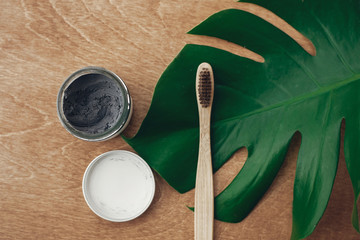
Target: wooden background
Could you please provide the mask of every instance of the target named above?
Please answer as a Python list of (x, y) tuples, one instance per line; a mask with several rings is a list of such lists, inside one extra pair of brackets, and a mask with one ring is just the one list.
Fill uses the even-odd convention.
[[(39, 1), (31, 0), (0, 0), (0, 239), (193, 239), (193, 214), (185, 205), (193, 205), (194, 191), (180, 195), (156, 174), (156, 194), (151, 207), (140, 218), (124, 223), (113, 223), (101, 219), (91, 212), (83, 199), (81, 187), (82, 176), (89, 162), (98, 155), (107, 151), (117, 149), (132, 150), (120, 137), (104, 142), (92, 143), (79, 140), (67, 133), (58, 120), (56, 112), (56, 99), (59, 88), (68, 75), (80, 68), (91, 65), (104, 67), (118, 74), (127, 84), (134, 100), (134, 115), (125, 135), (132, 136), (139, 127), (149, 107), (154, 87), (161, 74), (186, 43), (195, 43), (215, 46), (260, 61), (261, 57), (243, 48), (212, 38), (188, 36), (186, 32), (215, 12), (228, 8), (241, 8), (262, 16), (293, 36), (312, 53), (312, 46), (299, 34), (268, 11), (250, 4), (236, 3), (231, 0), (166, 1), (162, 0), (118, 0), (92, 1), (68, 0), (64, 1), (50, 0)], [(215, 239), (289, 239), (291, 228), (292, 191), (297, 155), (301, 140), (301, 136), (295, 135), (284, 165), (269, 191), (251, 214), (242, 223), (234, 224), (215, 222)], [(350, 220), (353, 196), (350, 180), (345, 167), (343, 153), (341, 153), (339, 168), (330, 202), (323, 218), (314, 232), (308, 239), (360, 239), (360, 235), (352, 228)], [(246, 150), (240, 150), (232, 158), (215, 176), (215, 192), (219, 193), (231, 180), (243, 165), (247, 155)]]

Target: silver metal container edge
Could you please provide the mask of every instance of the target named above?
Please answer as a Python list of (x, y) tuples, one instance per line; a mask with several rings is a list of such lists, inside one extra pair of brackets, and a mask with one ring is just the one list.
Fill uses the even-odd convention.
[[(89, 66), (80, 69), (70, 75), (64, 82), (61, 86), (57, 98), (57, 111), (58, 117), (62, 125), (69, 133), (78, 138), (83, 140), (95, 142), (108, 140), (117, 136), (127, 127), (129, 123), (132, 116), (133, 108), (133, 103), (128, 89), (126, 85), (122, 79), (117, 75), (111, 71), (101, 67), (93, 66)], [(74, 128), (68, 121), (64, 114), (63, 109), (64, 95), (65, 91), (70, 85), (74, 81), (80, 77), (87, 74), (99, 74), (104, 75), (113, 80), (117, 81), (123, 91), (125, 103), (122, 115), (120, 119), (117, 123), (112, 129), (112, 130), (103, 134), (95, 135), (88, 135), (81, 132)]]
[[(124, 222), (132, 220), (140, 216), (141, 215), (148, 209), (152, 202), (155, 194), (155, 190), (156, 186), (155, 179), (152, 171), (150, 167), (145, 160), (138, 155), (132, 152), (124, 150), (111, 150), (113, 151), (106, 152), (101, 154), (92, 160), (87, 167), (84, 173), (82, 181), (82, 190), (85, 201), (89, 208), (98, 216), (106, 220), (113, 222)], [(89, 177), (89, 172), (93, 169), (95, 164), (99, 161), (103, 160), (107, 155), (111, 154), (112, 153), (120, 153), (118, 154), (124, 153), (132, 155), (140, 161), (144, 163), (144, 165), (143, 165), (151, 175), (152, 177), (152, 187), (150, 191), (151, 191), (150, 198), (149, 202), (147, 202), (143, 209), (136, 214), (130, 217), (120, 218), (122, 219), (116, 218), (112, 218), (105, 215), (99, 210), (97, 210), (95, 206), (89, 200), (89, 196), (87, 180)]]

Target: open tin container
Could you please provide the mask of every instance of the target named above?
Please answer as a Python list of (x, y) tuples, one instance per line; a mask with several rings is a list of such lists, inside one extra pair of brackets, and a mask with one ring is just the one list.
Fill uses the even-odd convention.
[(132, 100), (128, 89), (122, 79), (112, 72), (103, 68), (90, 66), (80, 69), (68, 77), (62, 85), (59, 91), (57, 99), (57, 110), (60, 121), (67, 131), (77, 138), (89, 141), (102, 141), (110, 139), (120, 134), (125, 129), (129, 122), (132, 114)]

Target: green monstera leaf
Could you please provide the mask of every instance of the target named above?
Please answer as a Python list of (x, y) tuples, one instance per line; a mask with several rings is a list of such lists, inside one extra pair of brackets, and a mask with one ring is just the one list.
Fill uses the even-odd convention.
[(323, 214), (329, 199), (337, 169), (339, 152), (341, 122), (345, 119), (346, 123), (344, 149), (347, 167), (352, 181), (355, 197), (352, 223), (359, 232), (357, 205), (360, 189), (360, 88), (360, 0), (248, 0), (274, 12), (311, 40), (316, 48), (316, 56), (311, 56), (290, 37), (269, 23), (250, 13), (235, 9), (224, 10), (211, 16), (202, 23), (191, 30), (190, 34), (213, 36), (244, 46), (264, 57), (265, 63), (259, 63), (216, 48), (187, 44), (162, 75), (156, 87), (150, 109), (136, 136), (126, 141), (172, 186), (181, 193), (194, 188), (198, 149), (198, 117), (195, 92), (195, 75), (197, 66), (202, 62), (209, 62), (213, 67), (215, 79), (215, 92), (212, 119), (212, 150), (214, 171), (220, 168), (236, 150), (242, 147), (248, 148), (248, 158), (242, 169), (229, 186), (215, 198), (215, 218), (229, 222), (239, 222), (248, 215), (270, 186), (283, 162), (291, 139), (295, 132), (299, 131), (303, 137), (298, 157), (294, 187), (292, 239), (301, 239), (311, 234)]

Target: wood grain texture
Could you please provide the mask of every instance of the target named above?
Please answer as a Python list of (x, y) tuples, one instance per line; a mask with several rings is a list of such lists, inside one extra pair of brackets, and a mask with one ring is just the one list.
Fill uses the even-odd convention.
[[(90, 161), (100, 154), (115, 149), (132, 150), (120, 137), (102, 143), (92, 143), (79, 140), (67, 133), (58, 120), (56, 112), (56, 99), (59, 88), (68, 75), (80, 68), (91, 65), (104, 67), (118, 74), (127, 83), (134, 102), (134, 114), (126, 135), (130, 136), (135, 134), (148, 110), (154, 88), (161, 74), (186, 43), (198, 43), (219, 47), (261, 62), (262, 57), (246, 49), (217, 39), (191, 36), (184, 34), (214, 12), (228, 8), (241, 8), (263, 17), (293, 36), (310, 52), (314, 51), (312, 45), (287, 24), (276, 17), (268, 11), (250, 4), (236, 3), (231, 0), (166, 1), (162, 0), (112, 0), (96, 1), (18, 0), (10, 1), (2, 0), (0, 4), (0, 228), (0, 239), (194, 239), (193, 213), (186, 207), (194, 205), (194, 190), (182, 195), (178, 193), (156, 174), (156, 191), (153, 203), (141, 217), (127, 223), (113, 223), (101, 219), (91, 212), (83, 198), (81, 188), (82, 175)], [(214, 221), (214, 239), (289, 239), (291, 228), (292, 193), (297, 154), (301, 140), (300, 136), (296, 135), (289, 150), (286, 161), (268, 192), (250, 215), (242, 223), (232, 224)], [(341, 151), (339, 168), (330, 202), (323, 218), (310, 239), (360, 239), (350, 222), (353, 196), (350, 180), (345, 167), (343, 151)], [(225, 166), (214, 175), (215, 194), (219, 194), (237, 173), (246, 159), (246, 150), (242, 149), (237, 152)]]

